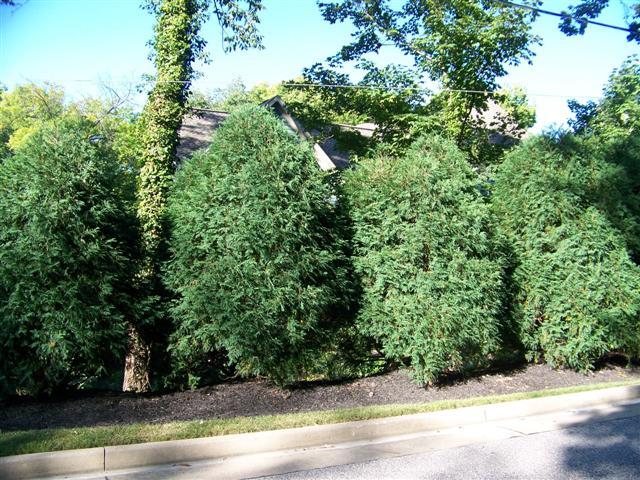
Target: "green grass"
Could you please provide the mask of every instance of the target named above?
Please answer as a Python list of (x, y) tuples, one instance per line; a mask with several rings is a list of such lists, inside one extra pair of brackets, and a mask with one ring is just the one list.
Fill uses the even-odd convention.
[(161, 424), (136, 424), (112, 426), (69, 428), (20, 431), (0, 433), (0, 456), (72, 449), (85, 448), (204, 437), (292, 428), (345, 422), (438, 411), (450, 409), (573, 393), (622, 386), (640, 384), (638, 380), (578, 386), (504, 395), (440, 401), (423, 404), (385, 405), (304, 413), (222, 419), (186, 421)]

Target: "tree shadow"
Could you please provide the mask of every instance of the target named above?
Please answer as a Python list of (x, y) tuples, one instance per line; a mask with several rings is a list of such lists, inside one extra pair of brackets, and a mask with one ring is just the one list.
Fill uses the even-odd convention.
[(433, 385), (424, 388), (438, 389), (442, 389), (468, 383), (469, 381), (489, 375), (489, 376), (500, 375), (509, 376), (524, 372), (529, 365), (524, 359), (507, 363), (498, 363), (486, 368), (464, 370), (441, 375)]
[[(614, 410), (605, 414), (595, 413), (579, 425), (564, 431), (569, 440), (562, 454), (563, 467), (566, 471), (577, 474), (582, 478), (626, 478), (631, 479), (640, 477), (640, 402), (636, 401), (618, 405)], [(640, 394), (640, 386), (637, 393)]]

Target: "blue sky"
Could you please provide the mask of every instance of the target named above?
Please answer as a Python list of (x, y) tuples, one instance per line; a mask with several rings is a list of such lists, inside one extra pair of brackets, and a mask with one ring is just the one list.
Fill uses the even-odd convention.
[[(29, 81), (48, 81), (62, 85), (71, 97), (97, 95), (101, 81), (120, 86), (135, 82), (144, 73), (153, 73), (153, 68), (147, 58), (149, 52), (147, 41), (152, 37), (153, 17), (140, 7), (140, 0), (30, 0), (19, 9), (0, 7), (0, 82), (9, 87)], [(239, 77), (248, 87), (261, 82), (273, 83), (296, 77), (303, 68), (326, 58), (348, 41), (351, 30), (350, 25), (331, 25), (321, 19), (315, 0), (264, 0), (266, 8), (262, 16), (261, 32), (264, 36), (265, 50), (223, 54), (220, 42), (221, 32), (213, 20), (205, 26), (203, 33), (209, 43), (208, 48), (213, 60), (210, 65), (199, 66), (204, 75), (196, 86), (200, 91), (223, 87)], [(543, 38), (543, 46), (537, 47), (533, 65), (524, 65), (511, 69), (510, 74), (501, 81), (504, 86), (524, 86), (537, 110), (538, 118), (537, 130), (554, 123), (561, 124), (570, 115), (565, 103), (570, 96), (582, 100), (598, 96), (612, 69), (620, 65), (627, 56), (640, 52), (640, 46), (627, 42), (623, 32), (591, 26), (585, 36), (567, 37), (557, 31), (557, 18), (541, 16), (535, 26), (535, 32)], [(611, 5), (599, 20), (620, 25), (624, 25), (624, 9), (620, 0), (611, 0)], [(377, 58), (379, 63), (408, 62), (391, 48)], [(543, 7), (558, 11), (571, 4), (571, 0), (546, 0)]]

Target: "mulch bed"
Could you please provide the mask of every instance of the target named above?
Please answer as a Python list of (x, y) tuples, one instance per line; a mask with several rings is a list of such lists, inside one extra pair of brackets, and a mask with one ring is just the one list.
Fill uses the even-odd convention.
[(545, 365), (529, 365), (507, 371), (488, 373), (460, 379), (453, 379), (435, 386), (423, 388), (411, 382), (407, 370), (398, 370), (382, 375), (335, 384), (312, 384), (288, 390), (277, 389), (270, 381), (258, 379), (225, 383), (192, 391), (147, 395), (136, 395), (110, 392), (88, 393), (69, 399), (44, 401), (22, 400), (0, 404), (0, 431), (126, 424), (142, 422), (152, 423), (300, 412), (385, 404), (421, 403), (442, 400), (532, 391), (571, 386), (640, 379), (640, 367), (624, 368), (613, 365), (606, 366), (593, 373), (585, 375), (566, 370), (557, 370)]

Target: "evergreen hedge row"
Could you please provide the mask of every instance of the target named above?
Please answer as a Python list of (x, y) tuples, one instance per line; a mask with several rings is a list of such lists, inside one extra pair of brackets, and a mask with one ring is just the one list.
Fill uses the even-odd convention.
[[(231, 369), (246, 375), (265, 375), (282, 385), (300, 379), (366, 375), (381, 368), (370, 352), (374, 346), (386, 359), (411, 365), (416, 382), (429, 384), (442, 375), (490, 363), (515, 333), (529, 359), (586, 371), (611, 352), (637, 358), (640, 353), (640, 192), (638, 188), (637, 141), (631, 138), (613, 143), (569, 136), (531, 139), (510, 152), (486, 186), (454, 143), (435, 137), (418, 140), (400, 159), (380, 151), (342, 175), (321, 173), (310, 148), (266, 109), (244, 108), (233, 113), (215, 134), (212, 145), (184, 163), (175, 177), (168, 209), (172, 231), (171, 258), (164, 270), (164, 281), (173, 294), (171, 315), (169, 385), (197, 386), (211, 370)], [(144, 306), (136, 298), (135, 266), (139, 260), (139, 230), (135, 219), (132, 186), (107, 142), (92, 137), (93, 124), (67, 115), (45, 125), (0, 166), (0, 393), (37, 393), (84, 384), (122, 365), (127, 326)]]

